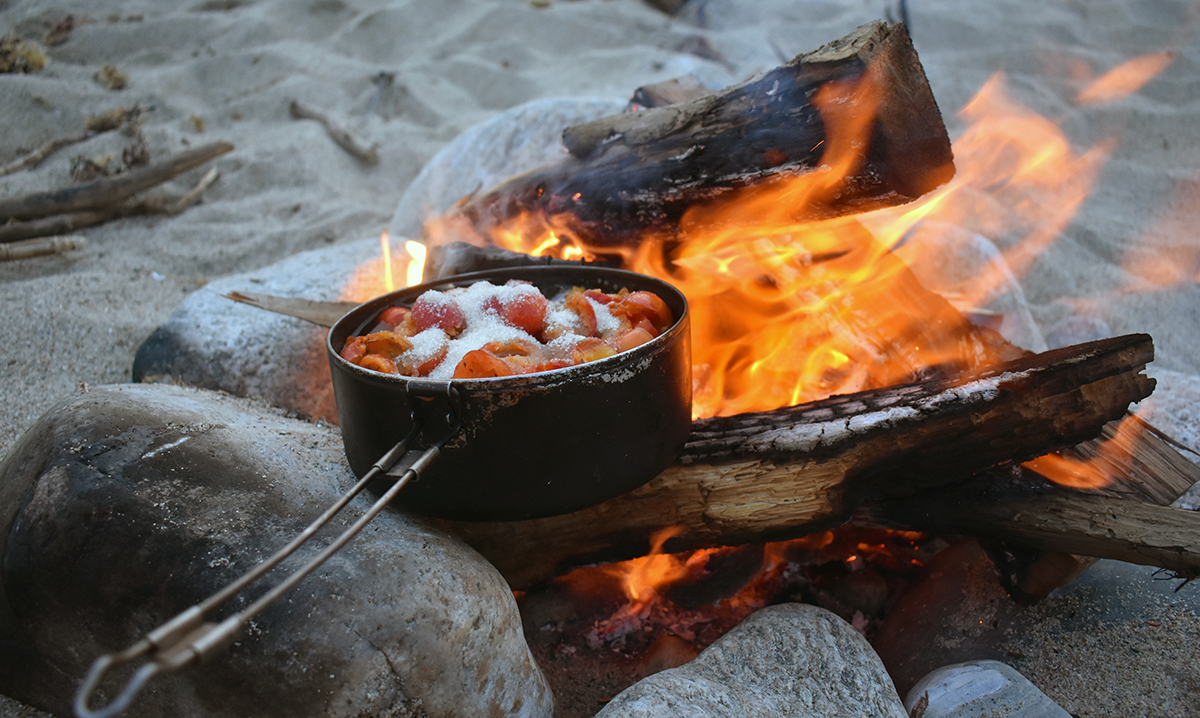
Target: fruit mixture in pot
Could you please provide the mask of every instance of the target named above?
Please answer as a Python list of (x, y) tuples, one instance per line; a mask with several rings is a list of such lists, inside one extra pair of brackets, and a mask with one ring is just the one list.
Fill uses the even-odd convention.
[(665, 302), (653, 292), (621, 290), (611, 294), (596, 289), (572, 288), (560, 297), (548, 299), (532, 284), (513, 279), (500, 287), (485, 281), (444, 291), (429, 290), (418, 297), (411, 307), (393, 306), (382, 311), (370, 333), (347, 338), (341, 357), (372, 371), (441, 380), (491, 378), (546, 371), (602, 359), (647, 343), (671, 326), (675, 320)]

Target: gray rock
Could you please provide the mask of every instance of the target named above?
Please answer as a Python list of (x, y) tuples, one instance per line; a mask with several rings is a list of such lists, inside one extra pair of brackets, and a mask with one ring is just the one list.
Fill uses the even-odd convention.
[(379, 239), (368, 239), (300, 253), (265, 268), (216, 280), (188, 296), (167, 322), (154, 331), (138, 349), (131, 374), (134, 381), (169, 381), (261, 399), (306, 415), (337, 421), (324, 346), (325, 328), (227, 299), (221, 295), (233, 291), (261, 293), (323, 301), (350, 299), (366, 300), (383, 290), (352, 296), (351, 284), (359, 268), (379, 260), (381, 253)]
[[(999, 715), (1008, 718), (1071, 718), (1069, 714), (1018, 672), (1000, 661), (983, 660), (956, 664), (939, 668), (917, 682), (906, 698), (904, 705), (910, 714), (924, 718), (992, 718)], [(919, 707), (922, 712), (913, 711)]]
[[(290, 540), (353, 482), (335, 429), (285, 417), (280, 410), (214, 393), (161, 385), (97, 387), (52, 409), (24, 436), (0, 468), (0, 692), (59, 715), (67, 715), (78, 682), (96, 656), (123, 649), (158, 624), (204, 598)], [(412, 716), (507, 715), (549, 718), (553, 709), (550, 691), (524, 640), (513, 595), (494, 568), (462, 542), (421, 520), (388, 509), (328, 562), (258, 617), (233, 646), (206, 664), (152, 679), (127, 716)], [(359, 496), (336, 525), (346, 525), (368, 505)], [(266, 583), (233, 600), (218, 618), (260, 594)], [(314, 550), (284, 562), (293, 567)]]
[(624, 691), (597, 714), (597, 718), (636, 717), (686, 718), (691, 717), (771, 718), (844, 716), (906, 718), (906, 712), (882, 664), (865, 639), (837, 615), (813, 605), (788, 604), (762, 609), (707, 648), (690, 663), (652, 675)]
[(422, 237), (422, 225), (427, 218), (440, 216), (462, 198), (488, 189), (502, 181), (564, 156), (566, 151), (561, 142), (561, 132), (569, 126), (622, 112), (627, 104), (626, 100), (593, 98), (553, 98), (533, 101), (513, 108), (467, 130), (439, 151), (424, 167), (403, 195), (390, 225), (391, 237)]

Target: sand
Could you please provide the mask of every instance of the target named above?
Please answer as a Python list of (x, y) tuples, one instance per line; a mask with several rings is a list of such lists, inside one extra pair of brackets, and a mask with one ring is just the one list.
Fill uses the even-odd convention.
[[(0, 456), (50, 406), (90, 385), (127, 381), (136, 347), (191, 293), (210, 279), (263, 267), (302, 250), (375, 236), (385, 229), (405, 188), (429, 158), (461, 131), (512, 106), (534, 99), (573, 96), (625, 98), (638, 86), (692, 72), (714, 87), (732, 83), (896, 11), (894, 4), (877, 1), (692, 0), (686, 21), (669, 18), (640, 0), (202, 0), (181, 5), (137, 0), (0, 0), (0, 31), (37, 41), (71, 14), (75, 25), (63, 44), (44, 48), (50, 63), (38, 74), (0, 75), (0, 165), (52, 138), (78, 132), (87, 117), (122, 106), (145, 110), (141, 133), (153, 160), (220, 139), (237, 148), (212, 164), (222, 173), (200, 204), (178, 216), (128, 219), (80, 231), (88, 246), (61, 256), (0, 263), (0, 367)], [(1082, 206), (1020, 277), (1033, 317), (1047, 336), (1074, 317), (1114, 334), (1146, 331), (1156, 339), (1159, 366), (1187, 377), (1200, 375), (1200, 49), (1200, 5), (1162, 0), (1049, 0), (1037, 4), (1003, 0), (914, 0), (909, 7), (912, 35), (953, 138), (965, 132), (967, 120), (957, 114), (998, 71), (1011, 97), (1062, 131), (1076, 156), (1103, 145), (1110, 154)], [(120, 157), (135, 138), (115, 131), (61, 151), (35, 169), (0, 177), (0, 198), (67, 185), (73, 158)], [(1080, 94), (1095, 78), (1133, 58), (1166, 51), (1167, 68), (1134, 92), (1097, 105), (1080, 102)], [(337, 113), (351, 129), (378, 144), (379, 164), (367, 165), (335, 145), (317, 122), (291, 118), (287, 105), (295, 98)], [(990, 238), (1003, 248), (1016, 245), (1022, 206), (989, 206), (1014, 221)], [(93, 78), (107, 64), (128, 77), (126, 89), (109, 90)], [(167, 186), (181, 194), (202, 174), (194, 170)]]

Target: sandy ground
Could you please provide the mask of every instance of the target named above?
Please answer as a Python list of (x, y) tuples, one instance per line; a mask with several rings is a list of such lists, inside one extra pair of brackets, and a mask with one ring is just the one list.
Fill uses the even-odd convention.
[[(50, 63), (38, 74), (0, 74), (0, 165), (51, 139), (79, 131), (87, 117), (121, 107), (143, 108), (142, 138), (153, 160), (216, 140), (230, 141), (237, 149), (213, 163), (222, 174), (201, 203), (178, 216), (128, 219), (81, 231), (89, 245), (68, 255), (0, 263), (0, 368), (0, 455), (52, 404), (89, 385), (127, 381), (135, 349), (187, 295), (212, 278), (252, 270), (299, 251), (376, 235), (386, 228), (401, 194), (426, 161), (460, 131), (509, 107), (537, 98), (572, 96), (626, 97), (638, 86), (692, 72), (714, 87), (729, 84), (845, 34), (858, 25), (897, 11), (883, 1), (693, 0), (687, 20), (669, 18), (640, 0), (202, 0), (177, 5), (143, 0), (0, 0), (0, 32), (38, 41), (70, 15), (75, 25), (62, 44), (44, 48)], [(1050, 0), (1034, 4), (1003, 0), (915, 0), (910, 4), (911, 32), (953, 138), (966, 132), (968, 118), (957, 114), (999, 70), (1011, 97), (1063, 132), (1075, 158), (1101, 146), (1109, 153), (1083, 206), (1020, 277), (1034, 317), (1047, 335), (1069, 318), (1100, 320), (1112, 333), (1149, 332), (1158, 345), (1157, 367), (1200, 376), (1200, 114), (1200, 4), (1165, 0)], [(112, 156), (115, 167), (135, 137), (115, 131), (58, 152), (36, 169), (0, 177), (0, 198), (68, 185), (73, 159)], [(379, 164), (366, 165), (335, 146), (317, 123), (288, 115), (293, 98), (327, 109), (379, 145)], [(1152, 54), (1167, 67), (1136, 91), (1090, 105), (1079, 97), (1092, 81), (1129, 60)], [(990, 237), (1004, 248), (1017, 244), (1024, 207), (1019, 201), (995, 212), (1017, 218)], [(110, 90), (93, 78), (108, 63), (128, 77), (127, 88)], [(193, 170), (168, 186), (183, 193), (202, 173)], [(1087, 715), (1134, 715), (1113, 705)], [(1057, 207), (1057, 195), (1032, 198)]]

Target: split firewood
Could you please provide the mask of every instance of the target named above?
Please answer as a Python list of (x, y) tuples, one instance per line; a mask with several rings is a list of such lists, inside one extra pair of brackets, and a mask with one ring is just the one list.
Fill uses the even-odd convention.
[[(1132, 490), (1120, 493), (1079, 490), (1054, 485), (1017, 466), (985, 473), (971, 481), (901, 499), (868, 502), (856, 517), (856, 523), (903, 529), (973, 536), (1040, 551), (1117, 560), (1168, 569), (1181, 578), (1200, 578), (1200, 512), (1170, 506)], [(1163, 463), (1142, 479), (1160, 487), (1171, 487), (1175, 499), (1200, 479), (1200, 468), (1180, 457), (1178, 462)], [(1143, 448), (1156, 442), (1151, 438), (1142, 444)]]
[[(948, 135), (905, 27), (876, 22), (862, 27), (850, 35), (747, 82), (692, 101), (606, 118), (567, 129), (562, 136), (570, 155), (563, 160), (509, 180), (461, 204), (431, 230), (440, 235), (484, 245), (494, 229), (502, 228), (524, 211), (552, 219), (551, 226), (565, 228), (595, 250), (635, 243), (649, 229), (672, 232), (688, 208), (720, 197), (722, 205), (759, 193), (802, 175), (816, 176), (838, 156), (849, 159), (848, 176), (794, 206), (792, 220), (803, 220), (842, 215), (909, 202), (951, 179), (954, 169)], [(846, 136), (846, 126), (869, 115), (865, 139)]]
[(666, 552), (794, 538), (844, 523), (867, 497), (899, 497), (960, 481), (994, 464), (1011, 460), (1022, 461), (1096, 437), (1107, 422), (1123, 416), (1128, 406), (1150, 394), (1155, 383), (1141, 372), (1154, 353), (1149, 336), (1132, 335), (1030, 356), (963, 378), (895, 386), (782, 409), (694, 421), (691, 437), (677, 463), (645, 486), (591, 508), (558, 517), (507, 523), (453, 523), (451, 528), (492, 561), (515, 588), (528, 587), (577, 566), (644, 556), (653, 533), (670, 525), (682, 528), (665, 546)]
[[(0, 222), (26, 220), (87, 211), (113, 212), (117, 204), (138, 192), (163, 183), (234, 149), (233, 144), (218, 142), (180, 153), (162, 162), (111, 177), (106, 177), (59, 190), (34, 193), (0, 201)], [(27, 237), (13, 237), (9, 241)]]
[(204, 192), (220, 175), (215, 168), (209, 170), (189, 193), (180, 198), (149, 198), (144, 200), (91, 211), (76, 212), (20, 222), (12, 221), (0, 226), (0, 244), (63, 234), (126, 217), (144, 215), (177, 215), (198, 201)]
[(290, 105), (290, 111), (293, 116), (299, 119), (310, 119), (318, 121), (326, 130), (330, 136), (338, 145), (357, 158), (368, 164), (374, 165), (378, 163), (378, 144), (370, 142), (349, 130), (327, 113), (312, 106), (293, 99)]
[[(984, 501), (978, 504), (959, 503), (967, 500), (966, 496), (957, 494), (923, 508), (928, 517), (917, 522), (931, 531), (966, 533), (982, 538), (1000, 539), (1006, 543), (1093, 557), (1106, 558), (1167, 569), (1180, 578), (1193, 579), (1200, 577), (1200, 512), (1128, 499), (1050, 492), (1001, 502)], [(957, 510), (969, 506), (970, 510), (938, 515), (933, 512)]]
[(5, 244), (0, 243), (0, 262), (16, 260), (64, 253), (84, 248), (87, 243), (84, 237), (76, 235), (57, 236), (18, 241)]

